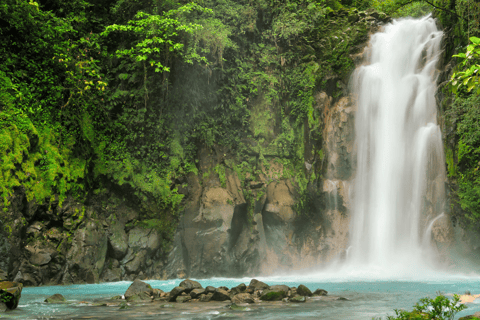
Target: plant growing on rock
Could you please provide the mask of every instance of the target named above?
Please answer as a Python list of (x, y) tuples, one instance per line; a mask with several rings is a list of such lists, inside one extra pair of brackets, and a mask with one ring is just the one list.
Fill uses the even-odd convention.
[(403, 310), (395, 309), (396, 316), (390, 316), (386, 318), (389, 320), (412, 320), (416, 319), (421, 320), (450, 320), (454, 319), (455, 314), (467, 308), (465, 304), (459, 304), (460, 298), (456, 293), (451, 300), (442, 294), (433, 299), (427, 298), (422, 298), (416, 304), (411, 312)]

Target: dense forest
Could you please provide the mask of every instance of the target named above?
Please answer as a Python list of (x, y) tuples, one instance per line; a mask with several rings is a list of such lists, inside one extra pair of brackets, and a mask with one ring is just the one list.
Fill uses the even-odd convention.
[[(319, 165), (323, 159), (322, 115), (314, 106), (316, 93), (323, 90), (334, 98), (346, 94), (348, 80), (356, 62), (352, 57), (362, 50), (371, 30), (365, 12), (387, 22), (390, 17), (422, 16), (432, 12), (445, 32), (443, 67), (439, 82), (438, 99), (443, 130), (453, 219), (462, 225), (480, 232), (480, 38), (480, 2), (471, 0), (340, 0), (261, 0), (257, 1), (237, 0), (162, 1), (152, 0), (38, 0), (4, 0), (0, 5), (0, 198), (0, 224), (6, 237), (28, 223), (9, 214), (12, 198), (20, 188), (28, 201), (47, 207), (53, 205), (61, 207), (68, 196), (83, 204), (102, 200), (128, 202), (141, 209), (133, 224), (158, 229), (166, 246), (172, 240), (182, 209), (188, 175), (215, 175), (225, 185), (225, 170), (234, 170), (245, 184), (254, 185), (256, 179), (269, 164), (266, 160), (277, 155), (282, 158), (285, 176), (295, 176), (296, 211), (307, 215), (318, 192), (317, 180), (321, 170), (304, 170), (305, 164)], [(205, 149), (219, 154), (221, 159), (210, 172), (200, 169), (198, 153)], [(261, 195), (247, 190), (243, 195), (253, 211), (252, 199)], [(84, 213), (80, 210), (72, 219), (81, 221)]]

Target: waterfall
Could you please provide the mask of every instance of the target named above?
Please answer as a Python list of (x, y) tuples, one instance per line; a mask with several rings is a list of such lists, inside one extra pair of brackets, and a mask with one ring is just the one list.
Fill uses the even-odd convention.
[(351, 80), (353, 95), (357, 105), (356, 130), (357, 163), (354, 190), (348, 261), (352, 264), (383, 268), (395, 266), (402, 268), (425, 265), (426, 256), (431, 256), (421, 244), (430, 242), (423, 239), (428, 223), (428, 216), (436, 216), (443, 211), (443, 186), (445, 175), (441, 132), (436, 120), (437, 109), (435, 100), (437, 69), (442, 33), (437, 30), (435, 22), (430, 16), (419, 20), (407, 19), (395, 21), (371, 37), (364, 65), (357, 68)]

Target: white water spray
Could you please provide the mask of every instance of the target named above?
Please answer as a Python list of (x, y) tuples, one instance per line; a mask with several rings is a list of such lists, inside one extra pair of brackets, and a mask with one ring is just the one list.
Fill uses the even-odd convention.
[[(442, 32), (437, 30), (434, 19), (427, 17), (419, 20), (400, 20), (386, 26), (383, 31), (372, 36), (366, 65), (357, 68), (352, 80), (354, 96), (357, 100), (356, 128), (357, 162), (350, 242), (351, 248), (348, 255), (350, 265), (390, 270), (396, 266), (398, 270), (419, 268), (425, 265), (428, 254), (422, 244), (426, 243), (423, 238), (426, 230), (426, 217), (429, 212), (436, 216), (444, 209), (440, 203), (431, 203), (443, 201), (443, 182), (431, 183), (444, 179), (443, 154), (441, 133), (436, 121), (436, 106), (435, 97), (437, 72), (436, 67), (439, 57)], [(432, 196), (432, 192), (442, 195), (438, 197)], [(428, 190), (435, 185), (436, 191)]]

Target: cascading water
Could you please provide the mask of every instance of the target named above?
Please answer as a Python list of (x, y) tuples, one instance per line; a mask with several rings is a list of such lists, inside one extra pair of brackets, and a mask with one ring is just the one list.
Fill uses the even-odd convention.
[[(441, 133), (436, 121), (436, 103), (435, 99), (437, 67), (440, 50), (442, 32), (437, 30), (435, 22), (431, 17), (418, 20), (409, 19), (396, 21), (386, 26), (383, 31), (372, 36), (365, 65), (358, 67), (352, 79), (353, 93), (357, 103), (356, 126), (357, 161), (356, 176), (354, 184), (353, 207), (348, 261), (351, 265), (385, 269), (419, 267), (425, 265), (430, 249), (423, 247), (425, 232), (428, 221), (427, 214), (432, 219), (442, 212), (444, 171)], [(431, 197), (432, 193), (439, 195)]]

